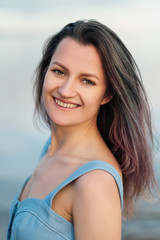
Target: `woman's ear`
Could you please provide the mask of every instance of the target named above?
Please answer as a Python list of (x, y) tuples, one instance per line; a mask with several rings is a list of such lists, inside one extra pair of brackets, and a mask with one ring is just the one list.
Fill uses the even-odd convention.
[(106, 96), (105, 95), (101, 102), (101, 105), (103, 105), (111, 101), (113, 97), (110, 95)]

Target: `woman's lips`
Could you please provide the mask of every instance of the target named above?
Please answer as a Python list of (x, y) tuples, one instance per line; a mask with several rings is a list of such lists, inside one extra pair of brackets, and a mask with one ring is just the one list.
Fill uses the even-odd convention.
[(74, 103), (63, 101), (57, 98), (53, 97), (54, 100), (57, 105), (64, 108), (69, 109), (74, 109), (80, 106), (80, 105)]

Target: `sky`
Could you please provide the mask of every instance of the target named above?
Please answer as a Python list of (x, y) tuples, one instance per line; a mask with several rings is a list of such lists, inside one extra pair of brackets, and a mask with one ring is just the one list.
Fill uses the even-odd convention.
[[(83, 0), (79, 1), (73, 0), (34, 0), (30, 1), (18, 0), (0, 0), (0, 97), (0, 107), (1, 111), (0, 118), (0, 146), (1, 158), (3, 158), (3, 174), (7, 168), (8, 174), (12, 172), (12, 169), (8, 170), (7, 164), (13, 165), (11, 156), (13, 156), (15, 162), (22, 167), (26, 159), (32, 155), (37, 156), (40, 149), (35, 147), (35, 154), (30, 150), (35, 143), (43, 145), (43, 141), (47, 136), (48, 132), (44, 130), (45, 134), (38, 131), (33, 124), (33, 118), (34, 104), (32, 94), (33, 78), (35, 69), (40, 59), (43, 43), (48, 37), (59, 30), (68, 23), (81, 19), (95, 19), (105, 24), (117, 33), (134, 57), (140, 69), (153, 114), (156, 127), (160, 129), (159, 125), (160, 119), (160, 59), (160, 0), (136, 0), (132, 1), (124, 0)], [(21, 163), (20, 155), (24, 159)]]

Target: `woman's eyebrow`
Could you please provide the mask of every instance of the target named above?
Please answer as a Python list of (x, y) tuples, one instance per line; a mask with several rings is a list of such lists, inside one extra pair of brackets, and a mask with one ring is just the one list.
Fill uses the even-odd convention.
[(100, 81), (100, 80), (97, 75), (93, 74), (86, 73), (82, 73), (81, 75), (87, 77), (91, 77), (95, 78)]
[[(96, 78), (99, 82), (100, 80), (96, 74), (86, 73), (82, 73), (79, 75), (87, 77), (91, 77)], [(57, 61), (53, 61), (52, 63), (51, 61), (51, 65), (54, 65), (55, 64), (61, 67), (68, 72), (68, 69), (62, 64)]]
[(61, 67), (67, 71), (69, 70), (62, 64), (57, 61), (53, 61), (55, 62), (51, 62), (51, 65), (54, 65), (55, 64)]

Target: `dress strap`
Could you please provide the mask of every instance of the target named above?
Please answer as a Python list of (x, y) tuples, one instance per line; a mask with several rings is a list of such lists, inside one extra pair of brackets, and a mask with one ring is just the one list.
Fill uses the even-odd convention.
[(97, 169), (104, 170), (110, 173), (114, 178), (116, 182), (119, 192), (121, 203), (121, 209), (123, 209), (123, 186), (121, 178), (117, 170), (111, 165), (101, 160), (92, 160), (94, 161), (87, 162), (87, 163), (83, 165), (74, 172), (65, 180), (52, 191), (45, 199), (46, 203), (51, 207), (54, 196), (63, 188), (68, 184), (81, 176), (86, 173)]

